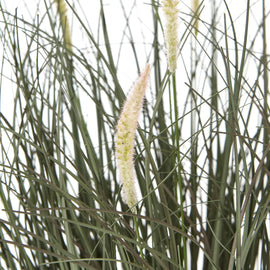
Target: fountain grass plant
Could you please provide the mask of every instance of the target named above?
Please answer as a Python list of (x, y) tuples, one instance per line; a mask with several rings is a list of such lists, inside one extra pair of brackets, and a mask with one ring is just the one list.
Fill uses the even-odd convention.
[[(162, 8), (165, 2), (177, 4), (177, 1), (92, 1), (88, 11), (82, 9), (79, 1), (36, 1), (36, 11), (32, 6), (28, 14), (9, 8), (9, 1), (0, 1), (1, 72), (0, 77), (1, 101), (0, 124), (1, 141), (0, 206), (0, 269), (7, 269), (202, 269), (206, 270), (241, 269), (269, 269), (270, 152), (269, 135), (269, 53), (267, 46), (270, 8), (266, 0), (241, 1), (242, 12), (236, 14), (233, 4), (224, 0), (187, 2), (179, 1), (177, 8), (179, 39), (177, 43), (177, 69), (167, 70), (166, 20)], [(115, 149), (116, 127), (127, 96), (147, 61), (150, 65), (148, 87), (137, 129), (137, 134), (132, 155), (136, 181), (137, 203), (135, 212), (126, 202), (122, 195), (123, 187), (118, 175)], [(116, 17), (123, 22), (117, 25)]]

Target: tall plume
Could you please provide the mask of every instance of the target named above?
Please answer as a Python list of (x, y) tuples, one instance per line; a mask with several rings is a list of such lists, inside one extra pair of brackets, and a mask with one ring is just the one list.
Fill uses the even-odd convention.
[(138, 79), (130, 93), (127, 98), (125, 102), (117, 124), (117, 130), (115, 138), (115, 148), (116, 154), (117, 166), (119, 173), (121, 182), (123, 186), (123, 199), (134, 213), (136, 211), (134, 206), (138, 203), (135, 185), (134, 162), (133, 160), (134, 156), (135, 136), (138, 123), (138, 120), (143, 103), (149, 75), (151, 65), (147, 64), (144, 70)]
[(162, 1), (163, 7), (162, 7), (165, 17), (166, 21), (165, 26), (165, 33), (164, 31), (165, 38), (165, 42), (167, 53), (167, 58), (168, 68), (171, 73), (174, 73), (177, 67), (178, 45), (179, 40), (178, 35), (178, 17), (179, 11), (177, 7), (179, 1), (175, 0), (164, 0)]

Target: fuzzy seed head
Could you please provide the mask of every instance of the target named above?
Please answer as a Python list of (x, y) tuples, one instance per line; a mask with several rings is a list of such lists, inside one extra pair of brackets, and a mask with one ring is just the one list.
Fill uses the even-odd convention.
[(162, 2), (163, 6), (163, 10), (165, 17), (166, 21), (165, 28), (165, 44), (167, 52), (167, 59), (168, 67), (169, 71), (173, 73), (176, 70), (177, 66), (177, 54), (179, 38), (178, 37), (178, 15), (179, 11), (177, 7), (179, 2), (180, 1), (174, 0), (163, 0)]
[[(192, 0), (192, 10), (195, 15), (196, 13), (197, 11), (198, 13), (199, 2), (201, 1), (197, 0)], [(198, 33), (199, 19), (197, 16), (195, 19), (194, 29), (195, 27), (195, 35), (197, 36)]]
[(147, 64), (144, 71), (138, 79), (130, 93), (127, 98), (125, 102), (117, 124), (117, 130), (115, 138), (115, 150), (116, 154), (117, 166), (119, 173), (121, 182), (123, 186), (123, 199), (134, 213), (135, 211), (134, 206), (138, 203), (135, 187), (135, 183), (134, 164), (133, 159), (134, 153), (135, 139), (135, 135), (138, 123), (138, 120), (143, 103), (144, 98), (148, 80), (150, 68), (150, 64)]
[(57, 5), (57, 11), (60, 17), (60, 20), (61, 26), (64, 32), (64, 37), (65, 43), (69, 52), (71, 53), (72, 51), (72, 45), (70, 28), (69, 23), (67, 16), (67, 7), (65, 1), (66, 0), (54, 0)]

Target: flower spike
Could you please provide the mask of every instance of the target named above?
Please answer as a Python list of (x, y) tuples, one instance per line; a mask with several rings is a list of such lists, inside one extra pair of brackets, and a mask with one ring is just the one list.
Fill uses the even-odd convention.
[(177, 8), (179, 1), (175, 0), (164, 0), (162, 1), (163, 5), (163, 10), (165, 17), (166, 21), (165, 30), (165, 44), (167, 52), (167, 58), (168, 68), (171, 73), (174, 73), (177, 67), (177, 62), (178, 38), (178, 15), (179, 11)]
[(123, 186), (123, 198), (124, 200), (130, 208), (132, 212), (136, 212), (135, 207), (138, 201), (135, 186), (134, 161), (133, 161), (135, 141), (135, 136), (138, 123), (138, 120), (143, 103), (145, 92), (147, 86), (150, 69), (150, 65), (147, 64), (143, 72), (138, 79), (130, 93), (127, 98), (125, 102), (117, 124), (117, 130), (115, 138), (115, 148), (116, 154), (117, 166), (119, 173), (121, 182)]
[(54, 0), (57, 5), (57, 11), (60, 17), (60, 21), (64, 34), (64, 39), (68, 50), (71, 55), (72, 52), (72, 45), (70, 28), (69, 23), (67, 16), (67, 7), (65, 1), (66, 0)]
[(196, 15), (195, 20), (194, 26), (195, 32), (196, 37), (198, 34), (199, 20), (198, 16), (197, 12), (198, 14), (198, 9), (200, 2), (199, 0), (192, 0), (192, 10), (194, 15)]

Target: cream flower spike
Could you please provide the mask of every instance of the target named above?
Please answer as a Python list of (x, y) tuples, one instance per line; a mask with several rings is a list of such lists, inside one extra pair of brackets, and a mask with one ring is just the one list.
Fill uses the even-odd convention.
[[(199, 0), (192, 0), (192, 10), (194, 15), (197, 11), (198, 13), (198, 9), (200, 2)], [(199, 19), (197, 16), (195, 19), (194, 29), (196, 37), (198, 35)]]
[(134, 161), (133, 161), (135, 141), (135, 136), (138, 123), (138, 120), (143, 103), (149, 75), (151, 65), (147, 64), (144, 70), (138, 79), (130, 93), (127, 98), (125, 102), (117, 124), (117, 130), (115, 138), (115, 148), (117, 164), (117, 168), (119, 172), (121, 182), (123, 186), (123, 198), (124, 200), (130, 208), (132, 212), (136, 212), (135, 206), (138, 202), (137, 197), (135, 186)]
[(60, 21), (62, 28), (64, 32), (64, 39), (70, 55), (72, 51), (72, 49), (71, 33), (69, 23), (67, 16), (67, 7), (65, 1), (66, 0), (54, 0), (57, 5), (57, 11), (60, 17)]
[(167, 56), (168, 68), (171, 73), (174, 73), (177, 67), (177, 56), (179, 38), (178, 37), (178, 15), (179, 11), (177, 8), (179, 1), (175, 0), (163, 0), (162, 2), (163, 6), (163, 10), (165, 17), (166, 21), (165, 28), (165, 44), (167, 52)]

